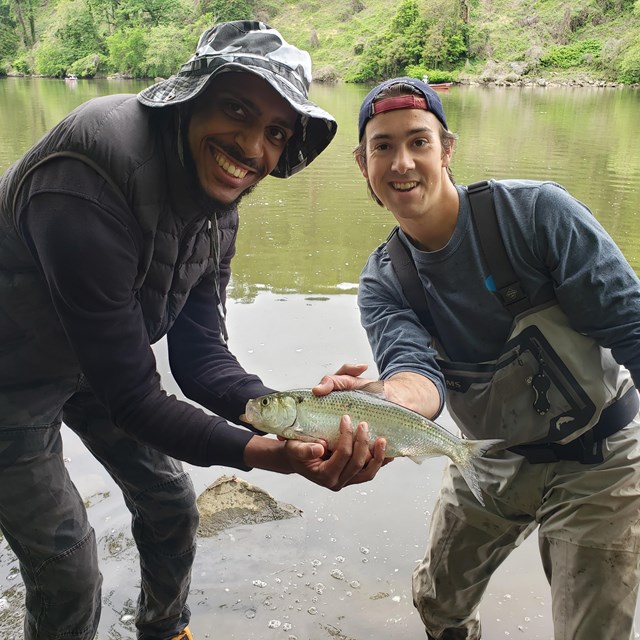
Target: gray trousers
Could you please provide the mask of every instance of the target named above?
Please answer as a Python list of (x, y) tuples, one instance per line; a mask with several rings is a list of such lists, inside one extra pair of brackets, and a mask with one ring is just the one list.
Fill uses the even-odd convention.
[(481, 638), (479, 606), (491, 576), (512, 551), (537, 527), (541, 559), (551, 590), (555, 640), (626, 640), (634, 637), (634, 620), (640, 580), (640, 422), (636, 419), (623, 430), (609, 437), (603, 446), (604, 462), (590, 466), (568, 461), (531, 465), (521, 457), (509, 452), (479, 461), (477, 465), (487, 508), (476, 501), (454, 465), (446, 467), (442, 488), (432, 517), (427, 552), (413, 575), (413, 598), (429, 637), (434, 640), (477, 640)]
[[(26, 592), (25, 640), (92, 640), (96, 634), (100, 615), (102, 578), (99, 572), (95, 534), (88, 521), (83, 501), (69, 477), (63, 461), (60, 427), (61, 412), (44, 389), (40, 395), (28, 394), (32, 401), (23, 404), (19, 396), (0, 393), (0, 528), (19, 561)], [(90, 392), (77, 392), (64, 403), (64, 420), (108, 471), (123, 492), (125, 502), (132, 515), (132, 532), (140, 555), (141, 587), (136, 617), (139, 640), (165, 640), (180, 632), (189, 621), (190, 613), (186, 603), (195, 551), (195, 538), (198, 516), (192, 483), (179, 462), (137, 442), (112, 424), (105, 411)], [(60, 385), (55, 385), (56, 396), (60, 398)]]

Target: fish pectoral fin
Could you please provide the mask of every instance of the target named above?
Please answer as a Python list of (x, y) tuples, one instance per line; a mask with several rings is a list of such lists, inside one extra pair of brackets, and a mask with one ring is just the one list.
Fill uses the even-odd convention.
[(282, 436), (288, 439), (293, 439), (305, 442), (317, 442), (317, 438), (312, 437), (304, 433), (303, 429), (295, 424), (286, 429), (282, 432)]

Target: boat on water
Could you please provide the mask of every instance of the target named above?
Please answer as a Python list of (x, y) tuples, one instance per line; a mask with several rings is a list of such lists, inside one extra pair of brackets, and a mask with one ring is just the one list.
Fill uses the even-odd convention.
[(65, 77), (66, 82), (67, 81), (75, 81), (78, 79), (76, 75), (72, 74), (70, 74)]
[(448, 90), (452, 86), (453, 82), (430, 83), (428, 79), (428, 76), (424, 75), (421, 80), (426, 83), (433, 89), (437, 91), (439, 90), (444, 91)]

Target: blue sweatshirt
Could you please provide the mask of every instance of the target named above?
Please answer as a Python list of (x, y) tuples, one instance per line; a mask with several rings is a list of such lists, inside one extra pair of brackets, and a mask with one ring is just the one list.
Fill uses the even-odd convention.
[[(526, 293), (534, 305), (556, 298), (575, 330), (592, 337), (602, 346), (611, 349), (616, 361), (628, 368), (637, 388), (640, 383), (640, 281), (621, 252), (587, 207), (556, 183), (519, 180), (492, 181), (497, 220), (508, 255)], [(428, 252), (417, 250), (400, 229), (400, 238), (410, 249), (426, 292), (429, 308), (439, 339), (451, 360), (474, 363), (497, 359), (510, 331), (513, 318), (492, 291), (492, 285), (476, 231), (472, 223), (467, 187), (457, 186), (460, 203), (456, 228), (447, 245), (438, 251)], [(361, 274), (358, 298), (362, 324), (366, 330), (380, 375), (384, 379), (403, 371), (418, 373), (432, 380), (439, 389), (442, 405), (444, 398), (444, 379), (437, 365), (431, 337), (408, 304), (383, 243), (370, 256)]]

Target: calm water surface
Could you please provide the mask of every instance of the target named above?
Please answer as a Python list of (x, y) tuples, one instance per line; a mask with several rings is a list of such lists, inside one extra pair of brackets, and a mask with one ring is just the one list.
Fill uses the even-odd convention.
[[(374, 482), (333, 494), (303, 480), (256, 471), (236, 474), (305, 511), (302, 518), (250, 527), (239, 527), (211, 539), (202, 539), (191, 591), (192, 627), (197, 637), (242, 640), (269, 638), (288, 640), (421, 638), (425, 635), (411, 604), (410, 573), (422, 554), (443, 463), (439, 458), (419, 467), (404, 459), (387, 466)], [(392, 225), (391, 215), (370, 200), (351, 155), (357, 136), (356, 113), (367, 88), (356, 86), (315, 86), (311, 97), (336, 117), (340, 126), (335, 142), (308, 169), (287, 181), (268, 178), (241, 206), (242, 227), (234, 267), (229, 314), (232, 348), (245, 366), (277, 389), (311, 385), (344, 362), (367, 362), (375, 375), (367, 343), (359, 324), (354, 295), (360, 269), (371, 250), (385, 238)], [(456, 87), (442, 96), (449, 125), (459, 136), (453, 167), (458, 182), (511, 177), (556, 180), (589, 206), (640, 273), (640, 147), (636, 138), (640, 123), (640, 91), (551, 88), (514, 89)], [(65, 432), (65, 453), (70, 473), (89, 506), (89, 515), (97, 533), (105, 580), (100, 638), (112, 640), (135, 638), (132, 624), (138, 577), (125, 508), (114, 484), (73, 436)], [(76, 81), (9, 79), (0, 80), (0, 172), (75, 106), (92, 97), (109, 93), (136, 92), (147, 84), (128, 81)], [(482, 609), (485, 637), (552, 638), (548, 590), (537, 557), (534, 535), (512, 556), (492, 579)], [(0, 542), (0, 638), (19, 640), (22, 590), (16, 560)], [(188, 467), (198, 493), (229, 469)], [(169, 374), (163, 343), (155, 348), (166, 389), (180, 395)]]

